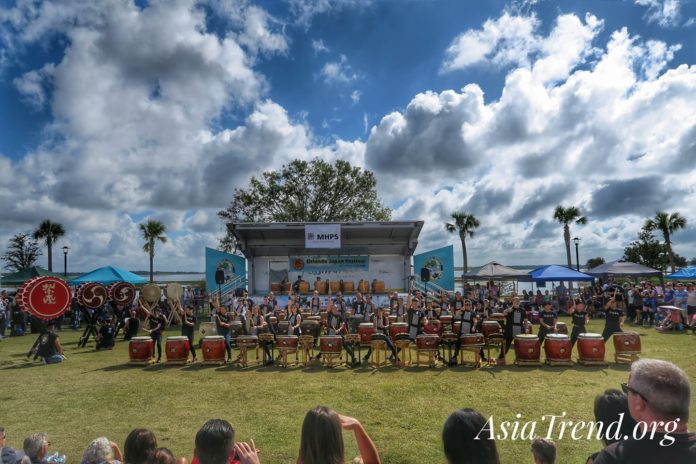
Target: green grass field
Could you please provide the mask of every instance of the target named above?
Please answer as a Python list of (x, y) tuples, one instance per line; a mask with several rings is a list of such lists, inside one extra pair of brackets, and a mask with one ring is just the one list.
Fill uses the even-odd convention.
[[(304, 412), (321, 403), (344, 413), (359, 418), (377, 445), (384, 463), (444, 463), (440, 439), (442, 423), (455, 408), (472, 407), (497, 420), (513, 420), (518, 412), (524, 420), (541, 420), (541, 415), (566, 413), (569, 420), (591, 420), (594, 397), (607, 388), (617, 388), (628, 376), (628, 366), (610, 363), (609, 367), (542, 367), (520, 368), (512, 366), (474, 368), (386, 368), (379, 370), (311, 367), (301, 368), (206, 366), (200, 365), (135, 367), (127, 366), (127, 344), (119, 341), (114, 351), (96, 352), (92, 341), (86, 349), (75, 348), (79, 333), (65, 330), (61, 335), (68, 361), (47, 367), (24, 358), (35, 336), (6, 339), (0, 342), (0, 424), (6, 428), (9, 445), (21, 447), (22, 438), (33, 431), (47, 431), (54, 450), (66, 454), (71, 463), (79, 462), (82, 452), (91, 439), (104, 435), (122, 445), (129, 430), (145, 426), (155, 431), (160, 445), (171, 448), (176, 455), (191, 457), (195, 432), (209, 418), (225, 418), (235, 426), (238, 440), (254, 439), (262, 454), (262, 463), (295, 463)], [(642, 334), (643, 356), (669, 360), (684, 368), (696, 386), (696, 363), (693, 356), (696, 340), (692, 334), (658, 334), (654, 329), (628, 328)], [(560, 463), (579, 463), (602, 446), (596, 441), (574, 441), (568, 437), (557, 441)], [(504, 463), (532, 462), (528, 441), (498, 441), (499, 452)], [(348, 438), (349, 458), (358, 454), (353, 438)], [(591, 322), (591, 330), (600, 332), (604, 321)], [(611, 340), (607, 345), (607, 360), (614, 360)], [(538, 434), (546, 434), (545, 422), (538, 427)], [(178, 329), (171, 329), (169, 335), (178, 335)], [(509, 364), (515, 355), (508, 353)]]

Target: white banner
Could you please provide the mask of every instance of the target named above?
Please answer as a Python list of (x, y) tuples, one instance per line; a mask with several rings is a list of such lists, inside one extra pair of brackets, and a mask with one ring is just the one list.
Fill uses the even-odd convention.
[(315, 224), (309, 225), (305, 225), (305, 247), (310, 249), (313, 248), (341, 248), (341, 224), (325, 224), (319, 225)]

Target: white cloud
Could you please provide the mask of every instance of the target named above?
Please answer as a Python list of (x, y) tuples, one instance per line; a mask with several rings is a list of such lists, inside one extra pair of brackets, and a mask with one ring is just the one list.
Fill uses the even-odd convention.
[(254, 56), (258, 53), (273, 54), (277, 53), (282, 54), (286, 54), (289, 49), (288, 41), (282, 29), (282, 24), (261, 8), (254, 6), (249, 6), (244, 13), (244, 29), (239, 38), (239, 44), (249, 49)]
[(670, 27), (677, 26), (681, 18), (681, 0), (635, 0), (636, 5), (648, 7), (645, 13), (645, 19), (650, 23), (654, 22), (663, 27)]
[(354, 72), (345, 55), (341, 54), (339, 61), (329, 62), (325, 63), (318, 75), (322, 79), (327, 83), (348, 83), (356, 80), (359, 78), (358, 74)]
[(330, 50), (325, 44), (322, 38), (318, 40), (312, 40), (311, 44), (315, 55), (316, 55), (323, 52), (330, 52)]
[(33, 70), (26, 73), (19, 78), (15, 78), (13, 82), (19, 93), (23, 95), (28, 102), (37, 110), (41, 110), (48, 102), (48, 98), (54, 67), (53, 63), (49, 63), (37, 70)]
[(337, 13), (348, 8), (365, 8), (370, 6), (374, 0), (285, 0), (289, 5), (291, 13), (299, 25), (309, 28), (314, 17), (322, 14)]
[(353, 104), (357, 104), (360, 100), (362, 95), (362, 92), (359, 90), (353, 90), (355, 91), (351, 92), (350, 97)]

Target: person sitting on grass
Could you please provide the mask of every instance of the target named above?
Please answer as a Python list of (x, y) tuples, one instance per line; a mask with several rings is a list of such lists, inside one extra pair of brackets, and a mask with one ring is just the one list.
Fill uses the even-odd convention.
[(48, 452), (49, 442), (46, 433), (33, 433), (23, 441), (23, 449), (25, 456), (21, 461), (23, 463), (29, 462), (32, 464), (47, 464), (46, 457)]
[(120, 464), (123, 460), (122, 454), (117, 444), (108, 440), (106, 437), (99, 437), (91, 442), (83, 453), (81, 464)]
[(487, 420), (478, 412), (472, 409), (467, 408), (455, 411), (448, 418), (443, 426), (442, 437), (444, 451), (448, 464), (500, 464), (500, 459), (497, 450), (495, 441), (487, 430)]
[(48, 323), (46, 333), (42, 334), (40, 338), (37, 350), (37, 354), (42, 357), (45, 364), (49, 364), (60, 363), (65, 359), (59, 337), (55, 332), (55, 325), (52, 321)]
[(258, 452), (252, 439), (250, 444), (242, 442), (235, 444), (235, 431), (228, 421), (221, 419), (211, 419), (202, 426), (197, 433), (195, 439), (195, 454), (191, 464), (260, 464)]
[(123, 456), (126, 464), (151, 464), (154, 460), (154, 456), (157, 449), (157, 440), (153, 432), (147, 429), (141, 428), (132, 430), (126, 439), (124, 446), (124, 452)]
[(342, 430), (353, 431), (359, 450), (363, 464), (377, 464), (381, 463), (376, 447), (358, 420), (354, 418), (340, 415), (328, 407), (318, 406), (306, 414), (302, 427), (300, 447), (297, 464), (346, 464)]
[(20, 451), (6, 445), (6, 440), (7, 436), (4, 427), (0, 426), (0, 464), (14, 464), (18, 461), (25, 455)]
[(535, 464), (555, 464), (556, 460), (556, 446), (553, 440), (536, 437), (532, 441), (531, 448)]
[[(628, 406), (627, 396), (622, 392), (616, 389), (606, 389), (604, 393), (595, 397), (594, 406), (594, 412), (595, 420), (601, 428), (602, 432), (602, 440), (605, 447), (610, 445), (625, 436), (632, 436), (634, 430), (636, 426), (636, 422), (630, 414)], [(606, 433), (607, 428), (613, 423), (618, 422), (622, 425), (617, 432), (610, 435)], [(593, 464), (593, 460), (600, 452), (595, 452), (587, 460), (586, 464)]]

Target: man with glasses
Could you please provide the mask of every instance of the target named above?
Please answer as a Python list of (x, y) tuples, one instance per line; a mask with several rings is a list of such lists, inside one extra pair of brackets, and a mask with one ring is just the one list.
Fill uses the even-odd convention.
[(622, 384), (622, 389), (627, 395), (629, 411), (638, 424), (633, 437), (627, 437), (605, 448), (594, 460), (594, 464), (626, 463), (635, 464), (662, 462), (672, 464), (684, 464), (696, 462), (696, 433), (689, 433), (687, 427), (691, 393), (690, 384), (687, 376), (683, 370), (671, 363), (661, 360), (643, 359), (632, 364), (628, 383)]
[(32, 464), (46, 464), (46, 457), (50, 443), (45, 433), (35, 433), (24, 439), (23, 447), (24, 452), (31, 461)]

